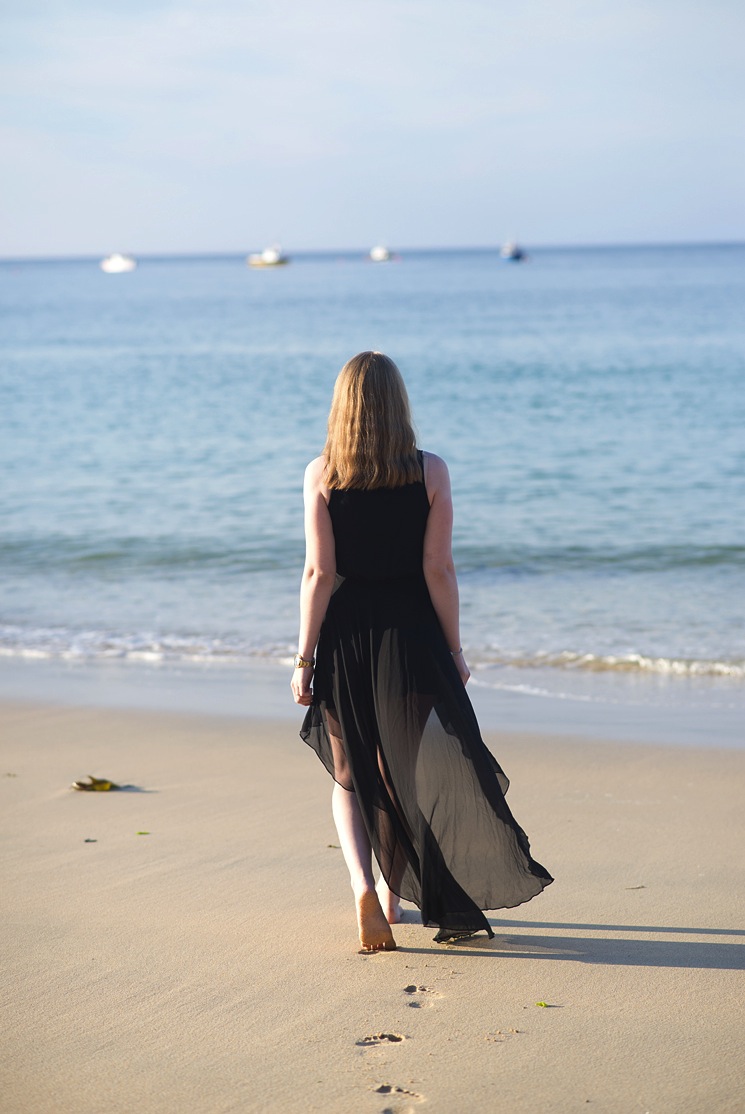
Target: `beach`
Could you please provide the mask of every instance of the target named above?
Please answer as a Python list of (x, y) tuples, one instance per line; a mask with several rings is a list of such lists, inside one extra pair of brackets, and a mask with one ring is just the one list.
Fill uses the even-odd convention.
[[(292, 264), (268, 275), (246, 267), (243, 255), (139, 258), (136, 272), (113, 279), (91, 258), (1, 263), (0, 301), (7, 326), (0, 344), (0, 779), (3, 1002), (2, 1114), (341, 1114), (604, 1111), (691, 1114), (745, 1111), (742, 1061), (744, 908), (742, 787), (745, 660), (742, 620), (743, 244), (531, 249), (528, 267), (507, 265), (496, 249), (406, 251), (396, 266), (372, 267), (361, 253), (293, 253)], [(303, 716), (288, 694), (303, 556), (302, 471), (322, 449), (334, 378), (352, 353), (375, 347), (397, 360), (408, 386), (420, 446), (447, 459), (452, 479), (463, 644), (472, 673), (469, 689), (484, 737), (512, 781), (507, 800), (555, 883), (528, 905), (489, 913), (496, 938), (438, 947), (409, 907), (392, 954), (359, 956), (353, 901), (330, 812), (331, 779), (297, 734)], [(77, 793), (70, 784), (89, 775), (113, 779), (123, 791)]]
[[(745, 751), (712, 747), (680, 747), (545, 733), (487, 732), (484, 737), (512, 780), (507, 800), (556, 882), (527, 906), (488, 914), (496, 935), (450, 947), (436, 946), (411, 907), (396, 930), (396, 953), (358, 955), (353, 903), (330, 814), (330, 778), (298, 737), (299, 709), (266, 718), (5, 700), (0, 705), (3, 866), (3, 1111), (7, 1114), (91, 1114), (256, 1111), (468, 1114), (497, 1108), (505, 1114), (586, 1110), (683, 1114), (743, 1111), (742, 1049), (745, 900), (741, 795)], [(123, 791), (76, 793), (70, 782), (90, 774), (115, 780)]]

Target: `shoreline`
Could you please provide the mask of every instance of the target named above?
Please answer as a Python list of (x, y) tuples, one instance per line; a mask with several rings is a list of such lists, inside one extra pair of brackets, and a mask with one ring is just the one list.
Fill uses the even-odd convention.
[[(741, 686), (722, 680), (702, 684), (677, 678), (668, 681), (664, 700), (653, 700), (660, 689), (659, 679), (600, 676), (582, 678), (574, 693), (551, 689), (557, 675), (531, 670), (483, 670), (476, 667), (467, 689), (483, 731), (500, 731), (582, 737), (624, 742), (708, 748), (745, 748)], [(0, 700), (45, 704), (276, 719), (300, 725), (303, 713), (292, 701), (289, 690), (290, 665), (256, 657), (247, 667), (221, 663), (146, 663), (115, 659), (100, 662), (51, 659), (4, 658), (0, 659)]]
[[(705, 240), (625, 241), (621, 242), (547, 243), (531, 245), (530, 252), (541, 254), (587, 252), (606, 252), (708, 249), (741, 249), (745, 244), (745, 240)], [(152, 252), (135, 252), (139, 261), (150, 263), (245, 263), (246, 250), (212, 250), (208, 251)], [(398, 253), (421, 257), (465, 254), (499, 256), (502, 244), (436, 245), (403, 246), (396, 249)], [(368, 262), (369, 246), (353, 247), (341, 246), (337, 247), (307, 247), (293, 250), (293, 259), (310, 262), (325, 261), (336, 262), (340, 257), (353, 261)], [(8, 265), (59, 264), (99, 264), (105, 250), (95, 254), (13, 255), (0, 257), (0, 264)]]
[[(659, 1114), (737, 1113), (745, 1077), (738, 1041), (745, 1012), (733, 975), (745, 967), (745, 880), (731, 853), (745, 834), (740, 799), (745, 753), (733, 749), (680, 747), (506, 732), (484, 734), (512, 781), (507, 800), (556, 882), (525, 906), (487, 914), (497, 936), (439, 948), (408, 906), (395, 953), (358, 956), (353, 904), (330, 813), (330, 778), (287, 719), (1, 702), (5, 1000), (8, 1011), (0, 1070), (7, 1114), (125, 1114), (135, 1108), (158, 1114), (280, 1110), (287, 1114), (398, 1113), (462, 1114), (491, 1107), (496, 1086), (505, 1114), (568, 1113), (582, 1106), (610, 1112), (643, 1109)], [(128, 793), (75, 793), (69, 783), (89, 773), (132, 786)]]

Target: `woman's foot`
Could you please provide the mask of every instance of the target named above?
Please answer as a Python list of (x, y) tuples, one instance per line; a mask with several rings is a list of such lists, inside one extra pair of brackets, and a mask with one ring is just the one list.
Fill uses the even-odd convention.
[(360, 893), (356, 898), (357, 914), (361, 952), (391, 951), (396, 949), (396, 944), (377, 894), (374, 890)]
[(390, 925), (395, 924), (400, 922), (402, 918), (402, 909), (399, 897), (390, 890), (384, 878), (381, 876), (377, 884), (376, 889), (382, 910), (387, 920)]

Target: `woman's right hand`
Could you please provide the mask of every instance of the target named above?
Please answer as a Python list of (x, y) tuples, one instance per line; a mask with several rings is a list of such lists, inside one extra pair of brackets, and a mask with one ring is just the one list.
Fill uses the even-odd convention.
[(311, 683), (314, 671), (312, 665), (294, 670), (291, 682), (291, 687), (294, 699), (297, 704), (305, 706), (309, 706), (312, 702), (312, 694)]

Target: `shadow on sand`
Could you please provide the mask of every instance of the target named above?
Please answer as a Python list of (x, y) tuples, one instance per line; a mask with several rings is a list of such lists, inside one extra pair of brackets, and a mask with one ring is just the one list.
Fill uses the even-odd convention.
[[(469, 957), (560, 960), (612, 966), (633, 966), (667, 968), (745, 970), (745, 947), (743, 942), (728, 942), (727, 937), (745, 938), (745, 930), (690, 927), (514, 921), (493, 920), (489, 921), (497, 936), (489, 941), (482, 935), (455, 945), (445, 945), (448, 951), (459, 958)], [(434, 944), (430, 947), (413, 948), (399, 945), (399, 951), (426, 954), (442, 952), (444, 946)], [(560, 929), (567, 933), (580, 932), (589, 935), (537, 935), (536, 929)], [(674, 938), (662, 940), (640, 939), (633, 934), (663, 934)], [(717, 936), (725, 939), (718, 941), (684, 939), (689, 936)], [(512, 935), (515, 929), (529, 929), (530, 933), (523, 936)], [(612, 937), (591, 935), (591, 933), (617, 933)]]

